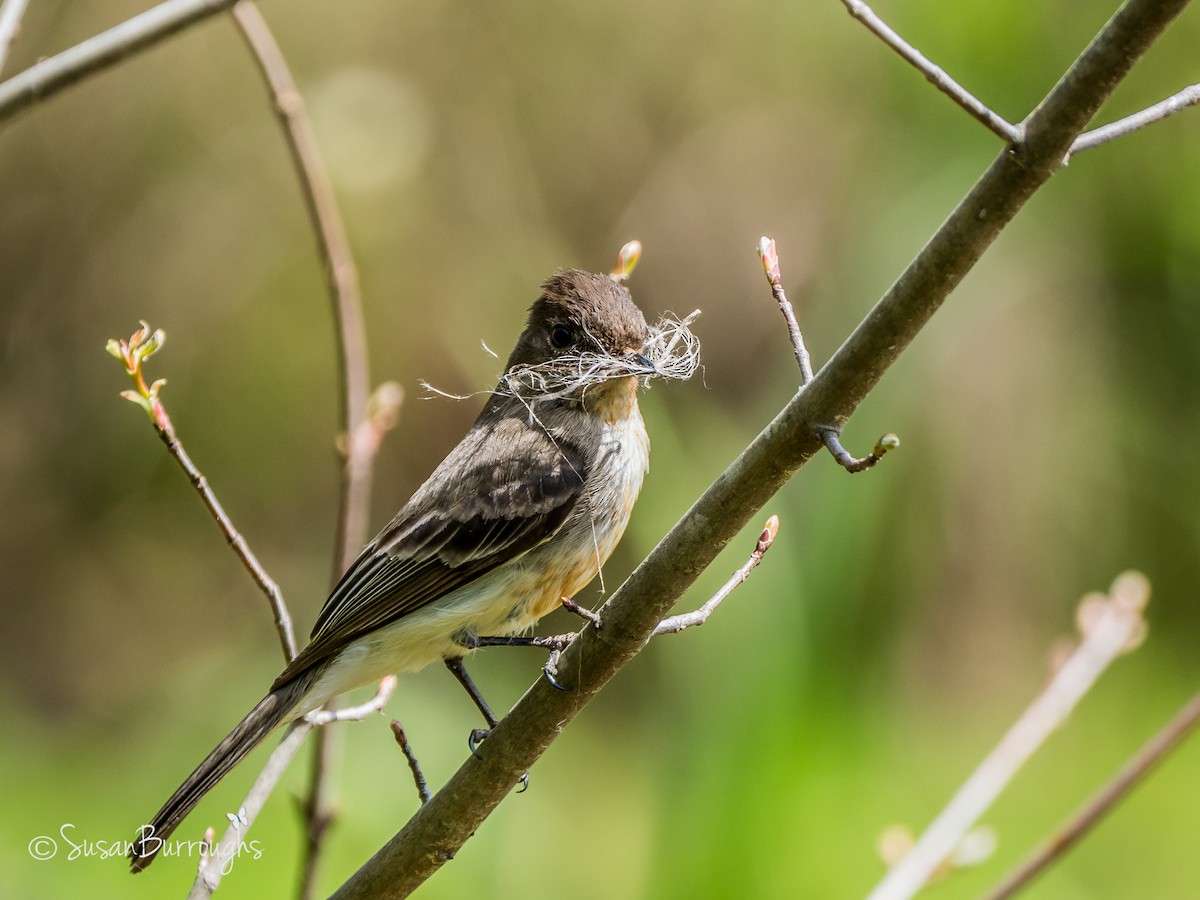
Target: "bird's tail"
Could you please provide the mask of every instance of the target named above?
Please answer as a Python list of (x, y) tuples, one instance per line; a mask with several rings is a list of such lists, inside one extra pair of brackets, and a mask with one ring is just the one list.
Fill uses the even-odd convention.
[(129, 851), (131, 869), (135, 873), (147, 868), (162, 848), (166, 840), (203, 797), (210, 790), (279, 725), (288, 718), (310, 686), (310, 678), (298, 677), (273, 690), (255, 706), (200, 764), (172, 795), (149, 823), (140, 828)]

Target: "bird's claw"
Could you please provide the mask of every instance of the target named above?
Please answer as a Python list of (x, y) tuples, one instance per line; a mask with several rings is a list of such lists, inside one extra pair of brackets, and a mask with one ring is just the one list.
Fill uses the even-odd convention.
[(478, 752), (478, 745), (490, 735), (490, 729), (485, 729), (481, 728), (472, 730), (469, 734), (468, 739), (468, 746), (471, 753), (476, 759), (483, 759)]
[[(483, 759), (477, 751), (479, 744), (487, 738), (490, 733), (490, 729), (481, 729), (473, 729), (468, 736), (468, 744), (471, 754), (478, 760)], [(529, 783), (529, 774), (527, 770), (520, 777), (518, 781), (519, 785), (516, 793), (523, 793), (528, 789)]]
[(572, 689), (557, 680), (557, 664), (562, 651), (556, 648), (552, 650), (546, 663), (543, 667), (543, 672), (547, 680), (552, 686), (558, 690), (566, 692)]

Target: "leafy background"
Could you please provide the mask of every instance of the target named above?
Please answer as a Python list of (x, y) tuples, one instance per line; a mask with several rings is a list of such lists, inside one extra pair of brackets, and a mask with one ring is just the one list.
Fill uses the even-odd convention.
[[(878, 470), (852, 478), (818, 458), (769, 504), (784, 525), (768, 560), (705, 628), (657, 641), (594, 703), (423, 895), (628, 897), (861, 896), (882, 872), (874, 843), (891, 822), (923, 827), (1044, 682), (1050, 647), (1070, 630), (1077, 598), (1135, 566), (1154, 581), (1148, 644), (1116, 665), (986, 817), (1001, 840), (994, 859), (932, 888), (930, 898), (974, 897), (1129, 755), (1196, 688), (1200, 537), (1196, 349), (1200, 344), (1200, 119), (1194, 111), (1076, 159), (1035, 198), (855, 416), (845, 438), (861, 453), (886, 429), (905, 442)], [(116, 399), (124, 378), (102, 346), (146, 318), (169, 331), (167, 350), (151, 362), (183, 439), (288, 597), (302, 633), (314, 618), (328, 585), (336, 486), (334, 361), (328, 305), (301, 201), (259, 79), (230, 21), (216, 18), (0, 128), (0, 564), (2, 568), (0, 894), (153, 897), (184, 890), (196, 861), (167, 859), (134, 880), (119, 859), (31, 860), (27, 842), (73, 822), (77, 839), (123, 841), (256, 699), (280, 666), (267, 609), (136, 409)], [(379, 457), (373, 524), (381, 526), (469, 425), (478, 403), (420, 399), (419, 378), (458, 393), (489, 387), (498, 367), (479, 347), (508, 348), (541, 279), (559, 265), (605, 269), (624, 240), (641, 238), (647, 253), (630, 287), (646, 312), (702, 310), (703, 378), (652, 388), (643, 403), (654, 445), (652, 470), (627, 538), (603, 574), (610, 591), (796, 388), (795, 364), (752, 248), (761, 233), (779, 240), (786, 281), (818, 363), (839, 343), (998, 150), (996, 142), (848, 18), (839, 3), (530, 2), (518, 5), (299, 1), (263, 4), (297, 76), (331, 166), (362, 275), (374, 380), (398, 379), (408, 391), (400, 425)], [(877, 7), (894, 26), (1012, 120), (1036, 103), (1111, 12), (1108, 2), (946, 4), (914, 0)], [(1196, 896), (1200, 746), (1189, 745), (1029, 897)], [(323, 888), (330, 891), (414, 811), (414, 791), (382, 718), (349, 726)], [(388, 712), (404, 720), (434, 784), (460, 764), (475, 713), (443, 670), (405, 677)], [(263, 858), (240, 862), (222, 897), (285, 896), (298, 873), (297, 765), (254, 829)], [(1100, 118), (1128, 114), (1194, 81), (1200, 14), (1189, 10), (1137, 69)], [(141, 11), (145, 3), (32, 4), (8, 73)], [(505, 709), (538, 673), (538, 656), (491, 650), (472, 664), (495, 705)], [(195, 837), (239, 805), (262, 751), (202, 804), (180, 835)], [(696, 605), (750, 552), (757, 523), (727, 551), (684, 602)]]

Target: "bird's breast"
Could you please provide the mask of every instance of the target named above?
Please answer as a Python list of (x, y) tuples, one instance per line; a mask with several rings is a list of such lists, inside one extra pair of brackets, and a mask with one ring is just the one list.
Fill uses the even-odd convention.
[(635, 397), (622, 416), (611, 422), (604, 421), (599, 431), (598, 449), (578, 505), (558, 533), (526, 556), (527, 570), (536, 581), (526, 598), (519, 598), (511, 616), (515, 631), (524, 629), (559, 606), (561, 597), (574, 595), (594, 578), (614, 551), (625, 530), (648, 468), (649, 440)]

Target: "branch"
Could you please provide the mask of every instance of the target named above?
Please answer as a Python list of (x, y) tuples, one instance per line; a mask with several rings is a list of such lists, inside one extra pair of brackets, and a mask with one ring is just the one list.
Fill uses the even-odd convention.
[(1007, 143), (1015, 143), (1021, 140), (1021, 130), (995, 113), (893, 30), (861, 0), (842, 0), (850, 15), (860, 22), (911, 65), (923, 74), (926, 79), (974, 118)]
[(137, 52), (148, 48), (193, 24), (229, 8), (237, 0), (167, 0), (157, 6), (71, 48), (36, 64), (0, 84), (0, 122), (84, 79), (108, 68)]
[(1182, 110), (1200, 103), (1200, 84), (1194, 84), (1153, 106), (1109, 124), (1087, 131), (1075, 141), (1070, 149), (1072, 155), (1082, 152), (1121, 137), (1166, 118)]
[[(298, 176), (325, 269), (333, 309), (339, 361), (340, 407), (343, 460), (332, 579), (335, 583), (366, 543), (373, 461), (384, 431), (368, 411), (369, 373), (358, 277), (334, 191), (302, 98), (275, 38), (253, 0), (242, 0), (233, 7), (233, 16), (266, 82)], [(314, 894), (322, 842), (334, 815), (328, 773), (338, 752), (339, 735), (326, 729), (318, 737), (305, 810), (307, 819), (305, 860), (299, 896), (306, 900)], [(391, 424), (401, 395), (393, 384), (389, 395), (393, 400)], [(380, 394), (380, 406), (389, 402)]]
[(861, 458), (854, 457), (844, 448), (836, 431), (830, 430), (821, 431), (822, 441), (837, 462), (851, 474), (859, 473), (877, 464), (887, 452), (898, 448), (900, 444), (898, 436), (889, 432), (882, 436), (877, 442), (871, 453)]
[(27, 4), (27, 0), (6, 0), (0, 8), (0, 71), (2, 71), (12, 44), (19, 33), (21, 20)]
[(539, 678), (490, 735), (480, 760), (472, 756), (384, 847), (339, 889), (337, 897), (405, 897), (437, 871), (477, 829), (518, 780), (598, 691), (644, 647), (657, 623), (727, 543), (822, 445), (812, 423), (842, 425), (1009, 221), (1059, 167), (1072, 142), (1140, 56), (1185, 6), (1188, 0), (1128, 0), (1025, 123), (1025, 138), (1021, 146), (1003, 151), (857, 329), (803, 391), (799, 391), (732, 464), (714, 482), (605, 605), (603, 631), (587, 625), (563, 655), (562, 670), (576, 674), (574, 690), (563, 693)]
[(1119, 802), (1200, 724), (1200, 694), (1196, 694), (1119, 772), (1086, 803), (1048, 840), (1033, 854), (1005, 878), (999, 886), (987, 895), (987, 900), (1005, 900), (1030, 883), (1039, 873), (1066, 853), (1100, 821)]
[(239, 849), (244, 838), (310, 730), (337, 722), (360, 721), (383, 709), (396, 687), (397, 677), (391, 674), (380, 681), (375, 695), (365, 703), (337, 711), (318, 710), (294, 722), (288, 729), (257, 778), (236, 815), (230, 815), (230, 825), (199, 871), (187, 900), (201, 900), (210, 896), (217, 888), (222, 877), (230, 872), (239, 855)]
[(280, 589), (259, 562), (243, 536), (236, 529), (204, 476), (195, 465), (179, 440), (171, 420), (159, 396), (159, 391), (166, 383), (165, 378), (146, 386), (143, 368), (145, 360), (159, 350), (165, 341), (165, 333), (160, 329), (152, 333), (148, 324), (142, 321), (141, 326), (128, 341), (109, 340), (106, 347), (109, 353), (123, 362), (135, 386), (134, 390), (122, 392), (121, 396), (141, 406), (150, 418), (158, 435), (194, 487), (231, 548), (268, 599), (286, 663), (297, 655), (291, 618)]
[[(801, 371), (801, 389), (813, 381), (814, 377), (808, 352), (792, 306), (782, 286), (779, 259), (775, 241), (765, 236), (759, 239), (757, 249), (773, 294), (785, 318), (796, 358)], [(836, 428), (817, 427), (816, 431), (838, 464), (852, 474), (864, 471), (878, 463), (884, 454), (899, 447), (899, 438), (890, 432), (880, 438), (871, 454), (862, 458), (853, 457), (842, 445)]]
[(375, 695), (369, 700), (359, 705), (335, 710), (321, 709), (309, 713), (305, 718), (312, 726), (323, 726), (334, 722), (361, 721), (372, 713), (381, 711), (390, 699), (397, 685), (397, 675), (388, 675), (380, 681)]
[(337, 334), (342, 434), (347, 435), (336, 546), (334, 581), (357, 555), (366, 539), (372, 460), (378, 445), (358, 439), (358, 426), (366, 420), (369, 386), (366, 343), (357, 273), (330, 179), (301, 97), (277, 43), (253, 0), (242, 0), (234, 6), (233, 16), (269, 88), (274, 108), (283, 128), (315, 233), (326, 272)]
[(289, 728), (257, 778), (236, 815), (231, 817), (230, 823), (221, 840), (210, 853), (208, 859), (200, 869), (188, 895), (188, 900), (205, 900), (216, 890), (222, 877), (230, 872), (237, 861), (244, 834), (253, 823), (307, 735), (313, 726), (305, 720), (297, 720)]
[(1103, 672), (1120, 655), (1138, 645), (1146, 630), (1142, 613), (1149, 596), (1149, 584), (1140, 573), (1125, 573), (1114, 581), (1109, 597), (1090, 595), (1081, 602), (1078, 617), (1083, 635), (1082, 642), (1045, 688), (982, 763), (976, 769), (909, 852), (887, 874), (867, 900), (906, 900), (920, 891), (960, 843), (969, 830), (1045, 740), (1065, 722), (1070, 713)]
[(715, 610), (738, 586), (744, 582), (761, 561), (766, 552), (771, 548), (779, 530), (779, 517), (773, 514), (767, 521), (757, 540), (755, 549), (745, 564), (735, 571), (722, 587), (707, 601), (699, 608), (689, 613), (672, 616), (659, 622), (652, 633), (653, 637), (668, 634), (676, 634), (688, 628), (704, 624)]
[(395, 740), (404, 755), (410, 769), (418, 795), (422, 804), (426, 803), (432, 798), (427, 782), (401, 723), (397, 720), (391, 720), (390, 725)]
[(792, 306), (782, 286), (779, 259), (775, 241), (763, 235), (758, 242), (757, 249), (773, 294), (785, 319), (796, 359), (801, 372), (801, 387), (811, 383), (814, 377), (810, 358)]

